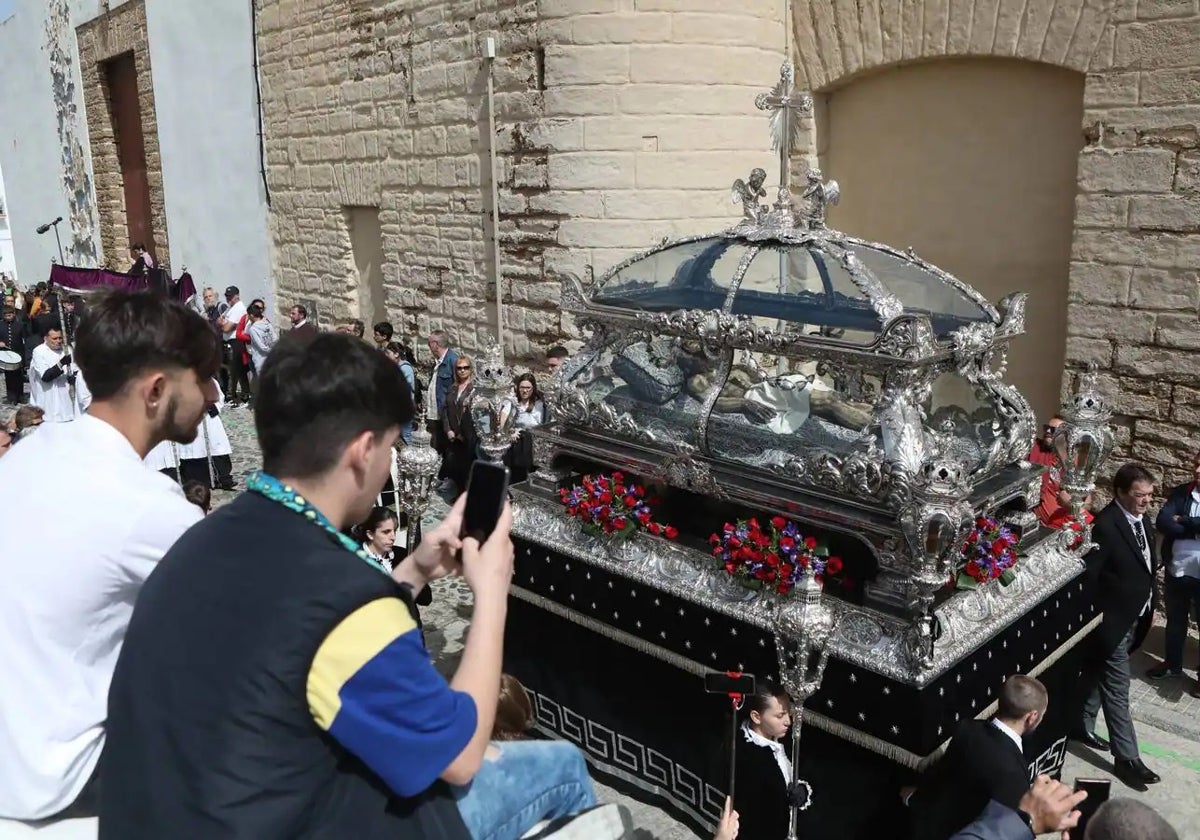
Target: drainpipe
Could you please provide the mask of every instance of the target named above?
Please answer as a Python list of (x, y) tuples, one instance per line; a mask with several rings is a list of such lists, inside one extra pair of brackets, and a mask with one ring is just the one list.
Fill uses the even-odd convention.
[(258, 48), (257, 11), (258, 0), (250, 0), (251, 25), (252, 33), (252, 64), (255, 82), (258, 149), (260, 162), (260, 174), (264, 191), (264, 195), (267, 206), (271, 207), (271, 198), (266, 171), (265, 156), (265, 136)]
[(505, 345), (500, 258), (499, 226), (498, 169), (496, 153), (496, 129), (494, 87), (494, 63), (496, 56), (495, 39), (488, 36), (485, 40), (485, 58), (487, 62), (487, 99), (492, 216), (492, 267), (496, 306), (496, 334), (500, 352), (500, 359), (503, 363)]

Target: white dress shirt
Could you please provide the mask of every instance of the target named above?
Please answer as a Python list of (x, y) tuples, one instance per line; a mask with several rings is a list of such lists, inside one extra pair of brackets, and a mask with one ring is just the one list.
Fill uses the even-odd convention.
[(108, 689), (136, 598), (145, 579), (177, 538), (203, 515), (171, 480), (146, 468), (126, 438), (106, 422), (86, 414), (71, 424), (47, 425), (0, 460), (0, 527), (6, 538), (0, 554), (0, 763), (0, 818), (35, 819), (54, 815), (74, 803), (95, 770), (103, 747)]
[[(1181, 538), (1175, 540), (1172, 547), (1172, 555), (1169, 572), (1174, 577), (1181, 577), (1186, 576), (1200, 579), (1200, 538)], [(1200, 517), (1200, 492), (1194, 487), (1190, 490), (1188, 516), (1193, 518)]]
[[(436, 421), (440, 419), (438, 408), (436, 391), (437, 387), (438, 370), (447, 353), (450, 348), (445, 348), (441, 353), (435, 363), (428, 388), (425, 395), (426, 405), (426, 419), (430, 421)], [(452, 386), (457, 380), (452, 370), (452, 375), (451, 382)], [(448, 401), (450, 397), (449, 390), (446, 397)]]
[[(1146, 529), (1143, 517), (1132, 514), (1118, 503), (1119, 507), (1126, 518), (1136, 542), (1139, 529), (1141, 530), (1143, 546), (1141, 550), (1143, 560), (1148, 570), (1152, 572), (1152, 557), (1150, 551), (1150, 543), (1151, 535)], [(1141, 612), (1143, 615), (1150, 610), (1153, 600), (1153, 593), (1147, 600)]]
[(1006, 735), (1009, 739), (1013, 741), (1019, 750), (1023, 753), (1023, 741), (1022, 736), (1008, 726), (997, 718), (993, 718), (991, 722), (994, 727)]
[(761, 747), (766, 747), (772, 751), (773, 756), (786, 784), (790, 785), (792, 781), (792, 765), (781, 742), (768, 739), (751, 728), (749, 721), (744, 721), (741, 726), (744, 739), (749, 742)]

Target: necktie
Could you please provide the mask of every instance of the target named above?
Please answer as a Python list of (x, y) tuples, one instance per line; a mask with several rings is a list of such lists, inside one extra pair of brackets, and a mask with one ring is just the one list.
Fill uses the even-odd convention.
[(1140, 520), (1133, 523), (1133, 529), (1136, 541), (1139, 548), (1143, 555), (1145, 555), (1147, 547), (1147, 543), (1142, 523)]

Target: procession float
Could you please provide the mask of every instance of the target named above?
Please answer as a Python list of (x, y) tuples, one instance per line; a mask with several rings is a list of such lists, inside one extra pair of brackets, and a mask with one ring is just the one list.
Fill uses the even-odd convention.
[[(1004, 378), (1006, 347), (1023, 333), (1024, 293), (993, 304), (971, 286), (906, 251), (828, 229), (824, 211), (839, 198), (837, 185), (813, 170), (794, 199), (787, 172), (795, 119), (812, 108), (812, 98), (792, 89), (792, 67), (784, 65), (779, 84), (755, 103), (769, 113), (782, 176), (774, 202), (765, 205), (765, 170), (756, 169), (732, 188), (744, 218), (729, 231), (662, 242), (610, 270), (587, 289), (573, 276), (562, 282), (562, 302), (588, 338), (548, 387), (551, 422), (532, 431), (536, 471), (513, 491), (516, 568), (505, 643), (505, 669), (528, 686), (540, 732), (579, 744), (602, 779), (667, 810), (702, 834), (718, 819), (730, 778), (720, 755), (728, 734), (729, 700), (704, 693), (704, 674), (739, 672), (782, 683), (795, 702), (790, 747), (799, 795), (793, 808), (791, 836), (869, 838), (896, 836), (899, 787), (934, 760), (960, 721), (991, 714), (1000, 684), (1013, 673), (1037, 674), (1051, 691), (1050, 714), (1025, 742), (1032, 773), (1060, 770), (1072, 711), (1064, 700), (1078, 673), (1079, 644), (1099, 622), (1081, 575), (1090, 529), (1081, 518), (1049, 531), (1034, 516), (1045, 468), (1027, 462), (1036, 427), (1030, 405)], [(1111, 445), (1107, 409), (1092, 374), (1084, 374), (1056, 438), (1061, 482), (1083, 501)], [(474, 412), (484, 456), (498, 460), (513, 437), (506, 418), (512, 379), (496, 349), (479, 365)]]

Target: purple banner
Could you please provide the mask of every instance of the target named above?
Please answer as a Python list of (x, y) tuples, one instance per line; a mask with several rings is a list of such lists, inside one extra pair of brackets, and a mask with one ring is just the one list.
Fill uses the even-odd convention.
[(144, 291), (149, 289), (151, 284), (148, 276), (136, 276), (99, 269), (71, 267), (53, 264), (50, 273), (50, 284), (79, 292), (89, 292), (104, 288), (118, 288), (130, 291)]

